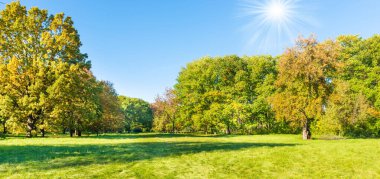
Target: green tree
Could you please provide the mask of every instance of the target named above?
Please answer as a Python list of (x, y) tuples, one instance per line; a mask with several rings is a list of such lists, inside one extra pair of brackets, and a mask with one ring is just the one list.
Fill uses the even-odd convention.
[(341, 46), (342, 50), (339, 59), (341, 61), (345, 64), (342, 72), (339, 76), (341, 80), (347, 82), (350, 89), (350, 93), (355, 96), (365, 96), (365, 104), (369, 105), (369, 113), (364, 121), (362, 118), (360, 124), (356, 125), (345, 130), (346, 132), (350, 131), (350, 135), (371, 136), (375, 135), (380, 136), (380, 87), (379, 83), (380, 79), (380, 62), (379, 58), (380, 54), (380, 35), (375, 35), (367, 39), (364, 39), (358, 36), (348, 35), (337, 37), (337, 40)]
[(228, 56), (224, 57), (215, 57), (217, 58), (206, 57), (189, 64), (181, 71), (177, 79), (177, 83), (175, 86), (176, 93), (180, 104), (180, 112), (181, 118), (185, 120), (187, 124), (192, 126), (195, 130), (199, 130), (206, 133), (211, 132), (224, 132), (229, 134), (242, 128), (250, 119), (250, 108), (252, 104), (251, 98), (252, 88), (252, 84), (250, 78), (247, 61), (236, 56)]
[(136, 98), (132, 98), (124, 96), (119, 96), (119, 100), (125, 117), (125, 129), (130, 132), (131, 131), (138, 132), (147, 131), (151, 131), (152, 127), (153, 119), (153, 113), (149, 103), (141, 99)]
[[(269, 96), (273, 95), (276, 89), (274, 83), (277, 77), (277, 59), (270, 56), (254, 56), (252, 57), (245, 57), (247, 61), (250, 75), (251, 88), (251, 92), (249, 101), (252, 103), (251, 112), (251, 123), (248, 125), (252, 125), (257, 132), (262, 132), (266, 133), (271, 132), (275, 132), (275, 130), (278, 130), (277, 125), (275, 118), (274, 119), (275, 114), (268, 100)], [(249, 133), (253, 132), (250, 128)]]
[(322, 134), (343, 135), (348, 135), (355, 136), (358, 134), (365, 134), (371, 132), (366, 126), (369, 118), (373, 109), (369, 104), (365, 96), (359, 93), (354, 92), (346, 81), (336, 80), (336, 85), (333, 93), (330, 97), (327, 105), (325, 113), (317, 123), (316, 128), (317, 131)]
[(310, 124), (315, 120), (321, 118), (328, 99), (333, 90), (334, 84), (333, 80), (339, 67), (339, 64), (337, 59), (340, 50), (338, 44), (330, 40), (318, 44), (314, 36), (306, 39), (302, 38), (298, 39), (295, 47), (287, 49), (287, 50), (280, 58), (278, 68), (279, 74), (276, 82), (277, 92), (271, 97), (271, 101), (276, 114), (277, 119), (286, 119), (301, 123), (303, 127), (303, 139), (311, 139)]
[(69, 130), (71, 136), (73, 136), (75, 131), (78, 136), (81, 136), (81, 132), (90, 128), (90, 123), (101, 117), (101, 107), (99, 94), (101, 93), (102, 88), (89, 70), (80, 66), (79, 64), (75, 65), (71, 65), (68, 63), (62, 62), (56, 64), (54, 76), (56, 80), (53, 85), (49, 87), (47, 91), (49, 95), (49, 103), (52, 109), (49, 116), (55, 120), (50, 120), (52, 126), (60, 127), (64, 131)]

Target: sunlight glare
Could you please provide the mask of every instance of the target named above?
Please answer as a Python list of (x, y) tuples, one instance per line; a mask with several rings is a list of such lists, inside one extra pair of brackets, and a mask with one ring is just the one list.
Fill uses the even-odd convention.
[(280, 2), (282, 1), (275, 1), (266, 8), (266, 14), (270, 19), (279, 21), (283, 19), (286, 15), (287, 10), (285, 5)]
[(302, 6), (300, 0), (241, 0), (241, 17), (245, 17), (248, 23), (245, 23), (243, 30), (249, 34), (247, 48), (254, 48), (256, 52), (265, 53), (269, 53), (282, 52), (285, 47), (289, 45), (289, 42), (293, 42), (299, 34), (303, 31), (305, 27), (314, 27), (316, 23), (306, 14), (310, 13), (310, 9)]

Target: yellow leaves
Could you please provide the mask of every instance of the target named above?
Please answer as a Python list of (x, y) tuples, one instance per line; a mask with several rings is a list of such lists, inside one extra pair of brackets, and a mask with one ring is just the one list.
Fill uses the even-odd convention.
[(301, 38), (299, 39), (296, 46), (287, 50), (280, 59), (278, 69), (279, 67), (279, 75), (275, 85), (279, 88), (278, 93), (270, 98), (271, 103), (275, 109), (277, 118), (281, 119), (284, 118), (292, 120), (302, 120), (319, 118), (323, 111), (324, 101), (329, 97), (333, 83), (330, 81), (340, 66), (338, 59), (340, 48), (336, 42), (329, 40), (322, 43), (317, 43), (316, 39), (313, 36), (307, 39)]
[(63, 25), (64, 13), (59, 13), (55, 15), (51, 23), (50, 28), (54, 31), (55, 31), (59, 30), (62, 26)]
[(30, 9), (27, 13), (25, 6), (21, 6), (20, 2), (12, 2), (4, 10), (0, 11), (0, 42), (1, 58), (8, 60), (14, 56), (25, 61), (29, 61), (38, 58), (42, 58), (46, 61), (54, 61), (60, 59), (72, 62), (82, 63), (87, 66), (84, 54), (80, 54), (80, 49), (81, 43), (77, 32), (70, 17), (65, 17), (63, 13), (48, 17), (48, 13), (47, 10), (41, 10), (35, 7)]
[(376, 118), (380, 118), (380, 111), (375, 109), (376, 108), (370, 107), (367, 109), (367, 113), (372, 116)]

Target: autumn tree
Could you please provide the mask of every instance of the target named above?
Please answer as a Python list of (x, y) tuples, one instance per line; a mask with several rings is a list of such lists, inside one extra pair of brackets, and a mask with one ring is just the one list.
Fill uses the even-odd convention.
[[(7, 133), (7, 125), (6, 127), (7, 122), (12, 116), (12, 110), (13, 112), (12, 105), (12, 101), (9, 96), (5, 95), (0, 95), (0, 122), (2, 126), (2, 131), (4, 135)], [(1, 73), (1, 69), (0, 71)]]
[(339, 67), (339, 64), (337, 59), (340, 51), (339, 46), (334, 41), (328, 40), (322, 43), (318, 43), (312, 35), (310, 38), (300, 38), (298, 39), (295, 47), (287, 49), (285, 53), (280, 57), (278, 67), (279, 74), (275, 84), (277, 88), (277, 92), (271, 97), (271, 101), (276, 114), (277, 119), (285, 119), (301, 123), (303, 127), (303, 139), (311, 139), (311, 133), (310, 128), (311, 122), (321, 117), (324, 111), (328, 99), (333, 91), (334, 83), (334, 78)]
[(101, 117), (98, 118), (90, 122), (90, 126), (91, 130), (99, 134), (99, 132), (115, 132), (120, 131), (124, 128), (125, 124), (125, 120), (123, 111), (121, 107), (121, 104), (118, 98), (118, 95), (111, 82), (105, 81), (100, 81), (99, 84), (101, 88), (101, 91), (99, 95), (100, 101), (101, 113)]
[(179, 119), (178, 113), (179, 107), (178, 101), (176, 97), (175, 91), (172, 89), (166, 89), (165, 93), (161, 96), (157, 96), (155, 100), (151, 105), (154, 114), (153, 127), (155, 131), (165, 132), (169, 132), (173, 133), (180, 130), (181, 126)]
[(48, 108), (46, 99), (47, 95), (47, 89), (53, 84), (55, 79), (50, 76), (51, 68), (53, 62), (62, 62), (70, 64), (77, 64), (84, 68), (89, 68), (90, 64), (86, 59), (86, 54), (81, 54), (80, 49), (81, 43), (77, 31), (73, 26), (73, 22), (70, 17), (66, 17), (63, 13), (49, 16), (47, 10), (41, 10), (35, 7), (28, 10), (17, 1), (6, 5), (5, 9), (0, 12), (0, 61), (2, 70), (0, 78), (2, 81), (0, 88), (0, 94), (8, 96), (7, 98), (11, 100), (11, 105), (8, 109), (12, 108), (12, 119), (17, 122), (25, 126), (27, 132), (27, 136), (31, 137), (33, 130), (37, 130), (37, 126), (44, 126), (44, 119), (48, 116), (47, 112)]

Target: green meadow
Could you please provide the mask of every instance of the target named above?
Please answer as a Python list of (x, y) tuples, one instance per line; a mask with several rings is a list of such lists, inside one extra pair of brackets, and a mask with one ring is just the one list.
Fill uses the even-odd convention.
[(214, 136), (206, 135), (136, 134), (92, 136), (78, 138), (60, 137), (35, 138), (9, 137), (0, 141), (0, 178), (136, 178), (305, 178), (380, 178), (380, 139), (374, 139), (309, 140), (305, 141), (298, 135), (249, 135), (245, 136), (231, 135)]

